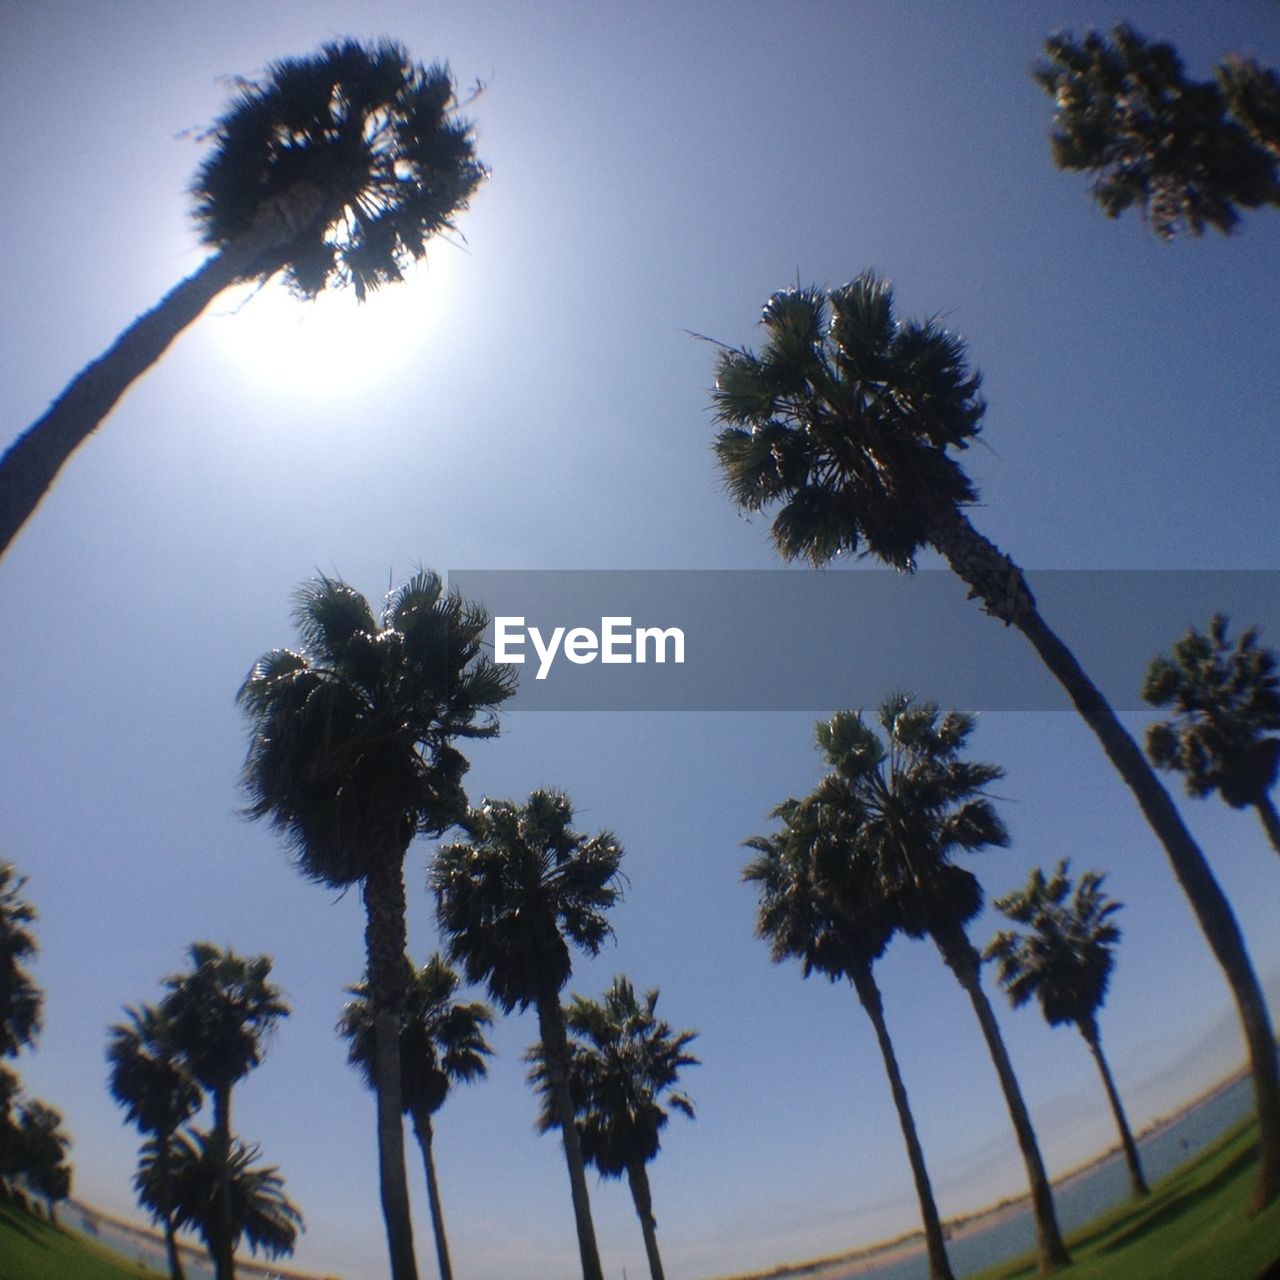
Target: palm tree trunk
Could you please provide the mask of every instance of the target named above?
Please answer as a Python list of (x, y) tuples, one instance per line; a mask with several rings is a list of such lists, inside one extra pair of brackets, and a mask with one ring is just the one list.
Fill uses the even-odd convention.
[(1280, 1196), (1280, 1078), (1275, 1037), (1264, 996), (1232, 910), (1203, 853), (1187, 829), (1169, 795), (1132, 738), (1072, 654), (1041, 617), (1020, 569), (957, 512), (935, 525), (930, 540), (989, 613), (1020, 629), (1064, 689), (1135, 797), (1161, 844), (1233, 993), (1249, 1052), (1259, 1127), (1259, 1171), (1253, 1199), (1255, 1212)]
[(423, 1157), (430, 1209), (441, 1280), (453, 1280), (432, 1146), (433, 1130), (429, 1110), (419, 1105), (411, 1111), (414, 1130)]
[(920, 1207), (929, 1263), (930, 1280), (954, 1280), (946, 1252), (945, 1239), (916, 1127), (883, 1012), (882, 999), (871, 971), (868, 967), (855, 973), (851, 979), (862, 1005), (873, 1024), (885, 1067), (904, 1140)]
[(213, 1092), (214, 1116), (214, 1132), (217, 1146), (218, 1176), (216, 1227), (213, 1254), (216, 1280), (234, 1280), (234, 1250), (231, 1189), (229, 1175), (231, 1144), (231, 1122), (230, 1118), (231, 1088), (229, 1084), (216, 1086)]
[(1051, 1187), (1040, 1153), (1033, 1127), (997, 1023), (980, 981), (980, 959), (961, 927), (955, 926), (935, 934), (935, 940), (946, 964), (953, 972), (971, 1000), (996, 1070), (1027, 1171), (1037, 1238), (1038, 1273), (1046, 1275), (1072, 1263), (1057, 1223)]
[(583, 1156), (568, 1079), (568, 1052), (566, 1031), (557, 991), (541, 996), (537, 1002), (539, 1032), (546, 1059), (547, 1077), (561, 1134), (571, 1187), (571, 1193), (584, 1280), (604, 1280), (591, 1216)]
[(158, 1156), (160, 1176), (165, 1189), (164, 1196), (163, 1216), (168, 1264), (171, 1280), (186, 1280), (178, 1249), (172, 1204), (170, 1164), (171, 1145), (173, 1138), (172, 1132), (158, 1134), (159, 1150)]
[(651, 1280), (665, 1280), (656, 1237), (656, 1222), (652, 1210), (651, 1194), (644, 1161), (640, 1158), (627, 1165), (628, 1181), (634, 1204), (641, 1226), (650, 1272)]
[(1141, 1164), (1139, 1154), (1122, 1105), (1120, 1097), (1101, 1047), (1100, 1036), (1095, 1023), (1081, 1023), (1079, 1028), (1092, 1053), (1101, 1075), (1119, 1133), (1133, 1191), (1135, 1197), (1145, 1197), (1150, 1193)]
[(400, 1069), (400, 1035), (406, 967), (406, 912), (403, 876), (403, 850), (376, 858), (364, 885), (366, 912), (366, 946), (370, 993), (374, 1014), (374, 1081), (376, 1097), (380, 1196), (388, 1244), (392, 1280), (417, 1280), (404, 1150)]
[(1280, 853), (1280, 814), (1277, 810), (1269, 795), (1264, 793), (1255, 805), (1270, 842), (1277, 853)]
[(250, 230), (207, 259), (199, 269), (169, 292), (154, 308), (138, 317), (103, 355), (83, 368), (48, 409), (0, 458), (0, 557), (46, 494), (68, 458), (100, 424), (131, 385), (159, 359), (175, 339), (228, 286), (270, 268), (272, 257), (320, 212), (319, 193), (301, 186), (263, 207)]

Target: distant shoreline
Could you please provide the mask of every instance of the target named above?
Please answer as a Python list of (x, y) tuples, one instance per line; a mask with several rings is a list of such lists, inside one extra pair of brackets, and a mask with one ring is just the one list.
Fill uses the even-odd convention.
[[(854, 1275), (925, 1251), (922, 1229), (916, 1228), (899, 1235), (850, 1250), (758, 1271), (720, 1275), (712, 1280), (787, 1280), (804, 1277), (821, 1280), (826, 1272), (838, 1268), (847, 1275), (851, 1266), (860, 1268)], [(1002, 1199), (970, 1213), (957, 1215), (943, 1221), (944, 1234), (949, 1241), (966, 1238), (991, 1227), (1026, 1208), (1031, 1200), (1028, 1192)], [(1190, 1100), (1171, 1114), (1156, 1118), (1135, 1135), (1135, 1141), (1140, 1142), (1164, 1131), (1209, 1104), (1248, 1075), (1248, 1067), (1242, 1066)], [(1120, 1154), (1121, 1144), (1117, 1143), (1051, 1180), (1055, 1191), (1070, 1186)]]

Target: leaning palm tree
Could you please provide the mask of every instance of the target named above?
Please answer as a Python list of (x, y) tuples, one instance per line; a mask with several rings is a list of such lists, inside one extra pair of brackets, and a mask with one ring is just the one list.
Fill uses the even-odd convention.
[[(641, 1003), (627, 977), (618, 976), (599, 1002), (575, 995), (564, 1014), (570, 1035), (568, 1076), (584, 1160), (608, 1179), (626, 1176), (642, 1231), (652, 1280), (665, 1280), (657, 1242), (647, 1166), (660, 1150), (660, 1133), (668, 1121), (668, 1106), (694, 1118), (692, 1100), (674, 1089), (681, 1069), (700, 1061), (685, 1050), (698, 1033), (690, 1031), (677, 1032), (655, 1014), (659, 990), (649, 990)], [(546, 1055), (540, 1042), (525, 1055), (533, 1065), (529, 1077), (541, 1093), (543, 1107), (538, 1125), (543, 1133), (560, 1127)]]
[(349, 39), (325, 45), (313, 56), (275, 61), (260, 81), (239, 80), (235, 98), (208, 133), (215, 146), (195, 176), (192, 191), (201, 238), (213, 251), (203, 266), (128, 327), (104, 355), (82, 369), (43, 416), (0, 457), (0, 555), (7, 547), (51, 486), (60, 468), (132, 385), (221, 291), (240, 282), (263, 281), (280, 272), (294, 292), (311, 299), (329, 285), (352, 285), (358, 298), (384, 283), (400, 280), (407, 264), (424, 256), (429, 238), (449, 229), (487, 172), (476, 158), (471, 126), (457, 117), (453, 82), (446, 65), (420, 66), (399, 45), (388, 40), (365, 46)]
[(177, 1243), (170, 1177), (171, 1153), (179, 1129), (200, 1109), (203, 1093), (176, 1050), (171, 1029), (154, 1005), (125, 1009), (126, 1021), (112, 1026), (106, 1055), (110, 1067), (109, 1086), (113, 1098), (124, 1109), (126, 1120), (147, 1136), (152, 1159), (156, 1166), (155, 1198), (145, 1205), (163, 1226), (171, 1280), (185, 1280)]
[(189, 948), (192, 969), (168, 976), (160, 1011), (171, 1045), (180, 1055), (187, 1072), (212, 1096), (214, 1115), (208, 1158), (215, 1165), (216, 1199), (209, 1240), (218, 1280), (234, 1280), (231, 1100), (233, 1087), (261, 1062), (266, 1036), (290, 1011), (279, 989), (269, 979), (273, 961), (266, 954), (247, 958), (202, 941)]
[(1149, 1191), (1132, 1134), (1102, 1047), (1096, 1018), (1106, 996), (1120, 931), (1111, 918), (1122, 906), (1102, 892), (1103, 875), (1087, 871), (1074, 886), (1068, 874), (1069, 862), (1062, 859), (1049, 879), (1037, 867), (1023, 888), (995, 901), (995, 907), (1011, 920), (1027, 927), (1027, 932), (1001, 931), (985, 949), (984, 958), (998, 963), (998, 978), (1016, 1009), (1036, 997), (1050, 1026), (1073, 1025), (1080, 1031), (1098, 1066), (1121, 1140), (1134, 1195), (1145, 1196)]
[(770, 814), (783, 825), (776, 834), (749, 838), (745, 844), (757, 853), (744, 869), (743, 878), (758, 886), (757, 934), (768, 943), (775, 963), (791, 957), (802, 961), (805, 978), (817, 971), (834, 982), (848, 979), (873, 1026), (905, 1144), (921, 1214), (931, 1280), (952, 1280), (944, 1233), (910, 1103), (885, 1018), (883, 1002), (873, 970), (895, 932), (890, 904), (878, 890), (867, 861), (854, 855), (857, 827), (846, 829), (847, 810), (831, 787), (825, 802), (786, 800)]
[(1052, 1193), (1032, 1124), (1000, 1031), (980, 981), (981, 959), (965, 928), (982, 910), (983, 894), (975, 875), (952, 862), (954, 854), (1007, 845), (1008, 835), (985, 792), (1004, 773), (996, 766), (960, 758), (974, 725), (973, 717), (953, 711), (941, 717), (936, 706), (900, 693), (889, 696), (877, 711), (882, 736), (857, 713), (841, 712), (817, 726), (816, 738), (830, 769), (814, 793), (820, 816), (832, 815), (842, 840), (850, 842), (847, 854), (887, 907), (888, 919), (910, 938), (930, 937), (972, 1004), (997, 1075), (1026, 1169), (1036, 1230), (1039, 1273), (1046, 1274), (1071, 1263), (1057, 1223)]
[(620, 896), (619, 867), (623, 850), (608, 830), (589, 837), (572, 829), (573, 805), (563, 793), (541, 790), (532, 792), (525, 804), (486, 799), (461, 822), (469, 839), (439, 848), (429, 876), (437, 898), (437, 918), (451, 959), (462, 966), (469, 982), (483, 983), (504, 1012), (535, 1007), (546, 1064), (546, 1083), (562, 1133), (584, 1280), (604, 1280), (591, 1217), (582, 1151), (569, 1082), (569, 1051), (560, 994), (572, 971), (570, 944), (595, 956), (613, 931), (604, 914)]
[(783, 291), (769, 300), (762, 317), (768, 340), (762, 352), (726, 348), (719, 357), (714, 398), (721, 429), (714, 446), (730, 497), (748, 511), (776, 508), (771, 535), (781, 555), (822, 564), (843, 553), (872, 555), (897, 570), (910, 572), (923, 549), (937, 550), (990, 614), (1023, 633), (1100, 741), (1161, 843), (1234, 994), (1250, 1055), (1260, 1130), (1260, 1158), (1255, 1203), (1261, 1207), (1280, 1193), (1280, 1080), (1270, 1015), (1232, 909), (1166, 790), (1099, 690), (1041, 615), (1021, 569), (971, 525), (964, 510), (978, 499), (975, 488), (951, 451), (964, 449), (977, 437), (985, 408), (978, 374), (969, 369), (963, 343), (933, 323), (898, 323), (890, 285), (869, 272), (841, 289)]
[(393, 1280), (413, 1280), (416, 1275), (404, 1158), (399, 1042), (407, 961), (403, 864), (409, 845), (419, 832), (439, 834), (467, 811), (462, 779), (469, 764), (453, 744), (458, 738), (486, 738), (497, 734), (496, 708), (515, 691), (510, 667), (497, 667), (481, 651), (486, 612), (444, 589), (439, 576), (422, 570), (390, 595), (379, 619), (361, 594), (340, 580), (321, 576), (299, 589), (294, 616), (301, 642), (298, 651), (273, 650), (254, 666), (237, 696), (253, 728), (243, 776), (251, 817), (266, 819), (285, 835), (302, 875), (329, 887), (361, 886), (366, 912), (366, 973), (374, 1012), (379, 1181)]
[[(433, 1151), (433, 1115), (441, 1108), (454, 1084), (482, 1078), (487, 1072), (486, 1057), (492, 1053), (483, 1031), (492, 1021), (492, 1013), (485, 1003), (455, 1000), (460, 978), (438, 952), (419, 970), (411, 970), (406, 980), (400, 1037), (402, 1108), (411, 1120), (422, 1153), (441, 1280), (453, 1280)], [(353, 998), (345, 1004), (337, 1027), (349, 1043), (349, 1061), (358, 1068), (370, 1088), (374, 1088), (375, 1020), (367, 981), (347, 988)]]
[(23, 963), (37, 954), (38, 946), (30, 926), (37, 920), (36, 910), (23, 894), (27, 881), (12, 864), (0, 862), (0, 1057), (15, 1057), (24, 1046), (31, 1047), (40, 1031), (43, 994)]
[(1142, 697), (1153, 706), (1174, 708), (1173, 719), (1149, 725), (1146, 737), (1147, 754), (1158, 767), (1184, 773), (1187, 793), (1201, 798), (1217, 791), (1232, 808), (1255, 807), (1272, 845), (1280, 854), (1280, 816), (1270, 795), (1280, 772), (1280, 683), (1275, 652), (1260, 646), (1258, 627), (1247, 628), (1232, 645), (1227, 635), (1228, 618), (1215, 613), (1206, 635), (1192, 628), (1174, 644), (1172, 659), (1161, 655), (1152, 660), (1143, 683)]
[(1150, 41), (1123, 23), (1107, 36), (1095, 30), (1078, 40), (1066, 33), (1054, 35), (1044, 44), (1048, 57), (1035, 69), (1035, 79), (1054, 101), (1053, 156), (1058, 168), (1096, 174), (1090, 193), (1107, 216), (1114, 218), (1135, 204), (1157, 237), (1168, 240), (1182, 228), (1197, 236), (1210, 227), (1227, 234), (1239, 222), (1239, 209), (1280, 204), (1280, 78), (1251, 60), (1229, 58), (1217, 68), (1216, 81), (1189, 80), (1176, 50), (1167, 43)]
[(217, 1135), (191, 1129), (179, 1135), (163, 1164), (155, 1139), (144, 1145), (142, 1159), (133, 1183), (142, 1201), (152, 1206), (166, 1199), (173, 1203), (175, 1220), (199, 1233), (212, 1257), (216, 1259), (224, 1230), (219, 1204), (227, 1186), (231, 1208), (230, 1246), (233, 1252), (244, 1238), (253, 1252), (276, 1258), (291, 1254), (303, 1222), (302, 1215), (284, 1194), (284, 1183), (276, 1167), (258, 1164), (259, 1148), (236, 1140), (224, 1157)]

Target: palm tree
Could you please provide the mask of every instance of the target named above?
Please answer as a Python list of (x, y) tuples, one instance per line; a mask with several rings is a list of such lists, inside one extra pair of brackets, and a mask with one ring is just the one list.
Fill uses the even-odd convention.
[(1037, 1236), (1038, 1268), (1043, 1275), (1071, 1263), (1056, 1220), (1052, 1193), (1031, 1121), (996, 1020), (980, 982), (980, 955), (967, 937), (966, 927), (982, 910), (983, 894), (975, 875), (952, 862), (953, 853), (1007, 845), (1007, 832), (984, 791), (1004, 773), (997, 766), (960, 759), (974, 725), (973, 717), (953, 711), (940, 718), (936, 705), (899, 693), (886, 698), (877, 713), (884, 740), (858, 713), (842, 712), (817, 725), (816, 739), (831, 770), (814, 793), (821, 815), (837, 814), (841, 838), (851, 843), (847, 856), (859, 864), (888, 908), (889, 920), (911, 938), (930, 937), (971, 1002), (998, 1077), (1027, 1173)]
[(744, 843), (757, 853), (744, 870), (743, 879), (758, 885), (757, 935), (769, 942), (772, 960), (800, 959), (806, 979), (812, 972), (824, 973), (833, 983), (847, 977), (872, 1023), (904, 1139), (920, 1209), (931, 1280), (953, 1280), (943, 1230), (910, 1103), (884, 1015), (883, 1002), (872, 967), (882, 957), (895, 930), (889, 902), (877, 891), (868, 862), (856, 856), (856, 829), (847, 832), (845, 806), (837, 803), (832, 793), (823, 804), (812, 796), (806, 801), (786, 800), (770, 814), (783, 826), (777, 834), (750, 838)]
[(1111, 918), (1122, 906), (1102, 892), (1103, 875), (1087, 871), (1074, 886), (1068, 874), (1069, 862), (1062, 859), (1048, 881), (1040, 868), (1034, 869), (1025, 887), (995, 901), (995, 907), (1011, 920), (1028, 928), (1028, 932), (1000, 931), (985, 950), (984, 959), (998, 962), (998, 978), (1016, 1009), (1036, 997), (1050, 1026), (1073, 1025), (1080, 1031), (1098, 1066), (1117, 1126), (1134, 1194), (1140, 1197), (1149, 1194), (1138, 1152), (1101, 1044), (1097, 1015), (1104, 1002), (1121, 931)]
[(70, 1196), (72, 1171), (67, 1161), (67, 1152), (72, 1142), (62, 1126), (62, 1116), (58, 1111), (40, 1100), (31, 1100), (23, 1103), (17, 1131), (17, 1141), (22, 1163), (21, 1172), (32, 1190), (46, 1200), (50, 1223), (56, 1223), (56, 1204)]
[(1058, 168), (1097, 174), (1090, 191), (1103, 211), (1113, 219), (1135, 203), (1157, 237), (1168, 240), (1182, 227), (1197, 236), (1209, 226), (1226, 234), (1239, 222), (1239, 209), (1280, 204), (1280, 79), (1251, 60), (1229, 58), (1217, 68), (1216, 81), (1190, 81), (1173, 46), (1149, 41), (1125, 23), (1114, 28), (1110, 37), (1092, 30), (1080, 41), (1065, 33), (1052, 36), (1044, 45), (1048, 58), (1035, 69), (1034, 77), (1054, 102), (1053, 155)]
[[(618, 976), (599, 1003), (576, 995), (564, 1014), (570, 1037), (568, 1067), (569, 1084), (584, 1161), (596, 1167), (603, 1178), (619, 1178), (626, 1175), (644, 1240), (652, 1280), (663, 1280), (647, 1167), (660, 1149), (660, 1133), (669, 1119), (664, 1104), (694, 1118), (693, 1104), (685, 1094), (673, 1091), (682, 1067), (698, 1064), (698, 1059), (685, 1051), (697, 1032), (677, 1032), (655, 1014), (659, 990), (649, 990), (641, 1003), (627, 977)], [(541, 1093), (543, 1105), (539, 1125), (542, 1132), (560, 1128), (545, 1051), (539, 1042), (525, 1056), (533, 1065), (529, 1077)]]
[(1259, 628), (1247, 628), (1232, 646), (1227, 635), (1228, 619), (1222, 614), (1213, 615), (1207, 636), (1192, 628), (1174, 644), (1172, 660), (1160, 654), (1150, 663), (1141, 692), (1145, 700), (1156, 707), (1174, 707), (1174, 719), (1149, 725), (1146, 737), (1147, 754), (1158, 767), (1184, 773), (1187, 793), (1201, 798), (1217, 791), (1232, 808), (1255, 806), (1272, 845), (1280, 854), (1280, 817), (1270, 796), (1280, 770), (1280, 681), (1275, 652), (1259, 646)]
[(255, 1255), (260, 1251), (273, 1258), (291, 1254), (303, 1222), (300, 1212), (284, 1195), (284, 1183), (276, 1167), (257, 1164), (260, 1148), (235, 1140), (224, 1158), (217, 1135), (194, 1130), (177, 1136), (171, 1153), (164, 1154), (155, 1138), (144, 1144), (142, 1160), (134, 1180), (141, 1201), (151, 1206), (171, 1199), (176, 1222), (197, 1231), (216, 1260), (224, 1228), (218, 1203), (228, 1187), (231, 1210), (230, 1245), (233, 1252), (243, 1237)]
[[(455, 999), (460, 978), (438, 952), (419, 970), (412, 970), (406, 980), (400, 1037), (402, 1108), (411, 1119), (423, 1159), (441, 1280), (453, 1280), (432, 1145), (433, 1135), (432, 1116), (440, 1109), (454, 1084), (482, 1078), (488, 1070), (485, 1060), (492, 1052), (483, 1031), (493, 1021), (489, 1007), (481, 1002), (462, 1002)], [(337, 1027), (349, 1043), (349, 1062), (358, 1067), (370, 1088), (374, 1088), (375, 1020), (367, 981), (348, 988), (353, 998), (344, 1007)]]
[(37, 912), (22, 894), (28, 879), (18, 873), (12, 864), (0, 862), (0, 1056), (15, 1057), (24, 1046), (32, 1046), (41, 1028), (42, 992), (22, 963), (37, 954), (38, 946), (30, 927), (37, 919)]
[(156, 1197), (147, 1206), (164, 1227), (171, 1280), (183, 1280), (184, 1274), (178, 1250), (170, 1178), (171, 1153), (179, 1129), (200, 1109), (203, 1093), (177, 1053), (171, 1029), (154, 1005), (125, 1009), (126, 1021), (112, 1026), (106, 1055), (110, 1066), (109, 1088), (113, 1098), (125, 1111), (126, 1120), (147, 1136), (157, 1172)]
[(449, 229), (487, 172), (476, 157), (471, 126), (457, 117), (453, 83), (447, 65), (420, 66), (402, 46), (386, 40), (365, 46), (349, 39), (326, 44), (313, 56), (275, 61), (260, 81), (238, 80), (235, 98), (209, 131), (215, 147), (196, 175), (192, 190), (201, 239), (214, 251), (202, 266), (126, 329), (105, 354), (82, 369), (42, 417), (0, 457), (0, 555), (5, 550), (51, 486), (60, 468), (133, 384), (224, 288), (282, 273), (293, 292), (310, 299), (329, 285), (353, 285), (358, 299), (384, 283), (400, 280), (407, 264), (424, 256), (429, 238)]
[(462, 823), (470, 839), (440, 847), (429, 876), (437, 898), (437, 917), (451, 960), (462, 965), (468, 982), (483, 983), (505, 1013), (535, 1007), (546, 1063), (546, 1079), (562, 1134), (584, 1280), (604, 1280), (591, 1217), (582, 1153), (569, 1082), (569, 1051), (560, 994), (571, 973), (570, 943), (594, 956), (612, 932), (604, 914), (619, 897), (619, 867), (623, 851), (613, 834), (603, 830), (590, 838), (572, 829), (573, 807), (567, 795), (538, 789), (523, 804), (485, 799)]
[(715, 402), (721, 429), (714, 445), (731, 499), (750, 512), (776, 507), (772, 537), (782, 556), (824, 563), (841, 553), (870, 554), (901, 571), (911, 571), (918, 553), (928, 547), (941, 554), (989, 614), (1021, 631), (1065, 691), (1134, 795), (1163, 848), (1234, 994), (1250, 1054), (1260, 1131), (1260, 1163), (1254, 1203), (1261, 1207), (1280, 1193), (1280, 1079), (1270, 1015), (1232, 909), (1169, 795), (1106, 700), (1040, 613), (1020, 568), (971, 525), (963, 509), (977, 500), (976, 489), (949, 450), (965, 448), (978, 434), (984, 409), (979, 375), (968, 368), (963, 342), (931, 323), (897, 323), (890, 285), (869, 273), (828, 294), (804, 289), (776, 294), (763, 310), (768, 342), (761, 354), (727, 348), (719, 356)]
[(221, 1162), (217, 1183), (217, 1213), (211, 1226), (211, 1250), (218, 1280), (233, 1280), (234, 1266), (231, 1105), (232, 1087), (261, 1062), (265, 1037), (290, 1010), (278, 988), (269, 980), (272, 964), (269, 956), (244, 957), (209, 943), (196, 942), (189, 949), (191, 970), (171, 975), (164, 981), (167, 991), (159, 1012), (188, 1072), (213, 1098), (214, 1120), (208, 1159)]
[(486, 612), (445, 591), (438, 575), (421, 570), (390, 595), (378, 620), (362, 595), (337, 578), (319, 577), (298, 590), (294, 615), (302, 647), (268, 653), (254, 666), (237, 696), (253, 728), (243, 776), (251, 817), (267, 819), (286, 836), (300, 871), (312, 881), (335, 888), (361, 885), (366, 911), (367, 978), (374, 1009), (379, 1178), (393, 1280), (417, 1280), (404, 1160), (399, 1041), (407, 960), (403, 866), (409, 844), (419, 832), (440, 834), (467, 810), (462, 780), (469, 763), (452, 744), (455, 739), (492, 737), (499, 731), (494, 710), (515, 691), (510, 667), (496, 667), (481, 651)]

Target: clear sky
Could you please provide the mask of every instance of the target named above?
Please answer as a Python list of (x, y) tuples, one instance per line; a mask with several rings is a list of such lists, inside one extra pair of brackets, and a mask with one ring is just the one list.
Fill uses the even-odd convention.
[[(233, 695), (257, 655), (291, 641), (290, 592), (318, 568), (376, 596), (418, 564), (447, 569), (773, 568), (765, 521), (742, 521), (721, 494), (709, 451), (712, 349), (686, 331), (747, 343), (766, 295), (793, 282), (837, 284), (872, 266), (896, 280), (902, 315), (943, 315), (987, 377), (986, 441), (966, 458), (984, 496), (973, 521), (1029, 568), (1277, 569), (1280, 214), (1251, 215), (1234, 238), (1157, 245), (1132, 217), (1110, 224), (1048, 157), (1048, 104), (1027, 73), (1047, 32), (1127, 19), (1176, 43), (1199, 75), (1228, 49), (1280, 64), (1280, 13), (1275, 4), (881, 3), (509, 3), (193, 5), (0, 0), (0, 233), (5, 244), (0, 438), (15, 436), (120, 329), (202, 261), (184, 195), (227, 83), (339, 35), (390, 35), (486, 89), (470, 108), (492, 177), (424, 271), (358, 310), (349, 298), (301, 306), (277, 290), (219, 301), (115, 410), (0, 564), (0, 851), (27, 872), (39, 912), (46, 1027), (38, 1051), (16, 1064), (31, 1090), (62, 1108), (75, 1140), (76, 1194), (129, 1214), (136, 1142), (105, 1091), (104, 1032), (126, 1003), (152, 999), (195, 938), (271, 954), (294, 1011), (235, 1100), (235, 1125), (281, 1167), (309, 1225), (295, 1262), (360, 1280), (386, 1273), (375, 1179), (373, 1107), (332, 1032), (343, 988), (363, 967), (361, 902), (304, 883), (273, 836), (237, 815), (245, 733)], [(754, 895), (738, 881), (744, 837), (765, 829), (768, 809), (817, 781), (811, 714), (520, 713), (473, 753), (471, 795), (522, 796), (539, 784), (566, 788), (585, 828), (612, 827), (628, 850), (616, 945), (575, 969), (570, 989), (597, 995), (617, 971), (662, 989), (662, 1010), (676, 1026), (698, 1028), (697, 1123), (674, 1117), (651, 1177), (668, 1274), (701, 1277), (850, 1246), (916, 1224), (907, 1164), (870, 1028), (851, 992), (773, 965), (753, 935)], [(1008, 769), (998, 792), (1014, 845), (973, 861), (993, 897), (1062, 856), (1108, 872), (1126, 936), (1102, 1030), (1135, 1122), (1163, 1113), (1243, 1058), (1225, 987), (1155, 842), (1084, 728), (1068, 713), (983, 715), (973, 752)], [(500, 1022), (490, 1081), (457, 1092), (437, 1121), (439, 1171), (458, 1272), (478, 1280), (571, 1275), (577, 1259), (566, 1177), (556, 1139), (537, 1136), (520, 1053), (537, 1033), (531, 1013)], [(1014, 1140), (971, 1010), (931, 948), (895, 942), (879, 973), (943, 1214), (966, 1211), (1023, 1187)], [(1112, 1140), (1101, 1091), (1083, 1042), (998, 1007), (1051, 1170), (1066, 1170)], [(1228, 892), (1273, 995), (1280, 981), (1280, 870), (1255, 821), (1211, 801), (1184, 806)], [(643, 1274), (643, 1247), (625, 1187), (591, 1183), (607, 1275)], [(435, 947), (422, 844), (410, 850), (411, 948), (419, 961)], [(430, 1270), (429, 1222), (417, 1164), (409, 1165), (421, 1263)]]

